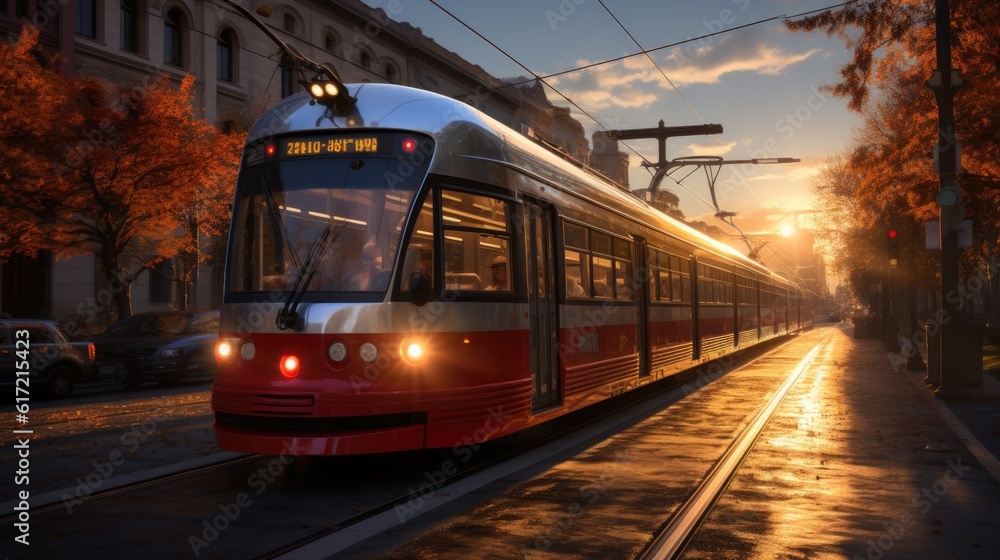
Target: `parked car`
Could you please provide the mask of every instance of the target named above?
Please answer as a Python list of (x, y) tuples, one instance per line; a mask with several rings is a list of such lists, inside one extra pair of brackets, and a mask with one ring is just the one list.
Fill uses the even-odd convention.
[(133, 386), (149, 380), (154, 380), (164, 385), (175, 385), (185, 380), (203, 377), (209, 379), (214, 378), (216, 370), (215, 351), (219, 328), (219, 310), (204, 311), (169, 311), (140, 313), (111, 326), (104, 333), (93, 338), (96, 348), (101, 377), (105, 379), (124, 381)]
[[(0, 320), (0, 387), (20, 387), (28, 389), (29, 395), (34, 394), (34, 389), (40, 387), (55, 397), (67, 397), (78, 383), (92, 380), (96, 377), (95, 346), (89, 342), (69, 342), (54, 321), (29, 319), (15, 319), (5, 318)], [(26, 364), (28, 369), (27, 383), (18, 381), (18, 371), (23, 371)]]

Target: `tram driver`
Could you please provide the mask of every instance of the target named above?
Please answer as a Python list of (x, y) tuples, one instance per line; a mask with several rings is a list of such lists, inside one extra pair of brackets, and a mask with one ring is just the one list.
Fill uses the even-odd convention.
[(360, 258), (351, 263), (345, 272), (345, 280), (348, 282), (347, 287), (347, 291), (362, 291), (372, 289), (378, 287), (373, 286), (372, 281), (377, 274), (382, 271), (382, 254), (373, 237), (363, 246)]

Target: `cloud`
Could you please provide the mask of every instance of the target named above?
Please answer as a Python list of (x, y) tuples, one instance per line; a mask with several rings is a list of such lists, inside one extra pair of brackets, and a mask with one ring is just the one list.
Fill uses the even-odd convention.
[(777, 172), (751, 176), (746, 178), (747, 182), (756, 181), (795, 181), (808, 180), (816, 176), (820, 173), (820, 168), (813, 166), (802, 166), (792, 163), (787, 171)]
[(669, 52), (660, 63), (676, 85), (719, 83), (722, 76), (732, 72), (751, 72), (764, 75), (779, 75), (788, 67), (808, 59), (820, 51), (817, 47), (801, 53), (788, 52), (777, 46), (780, 29), (762, 30), (744, 30), (737, 34), (708, 38), (676, 47)]
[[(670, 85), (665, 82), (661, 69), (675, 86), (719, 83), (724, 75), (736, 72), (751, 72), (764, 75), (778, 75), (790, 66), (804, 61), (821, 51), (815, 48), (804, 52), (790, 52), (776, 45), (781, 29), (760, 31), (744, 30), (736, 34), (708, 38), (676, 47), (664, 53), (652, 53), (660, 69), (655, 68), (645, 56), (634, 56), (618, 62), (552, 78), (548, 81), (580, 105), (595, 110), (617, 107), (641, 109), (649, 106), (661, 98)], [(594, 61), (578, 60), (577, 66), (586, 66)], [(551, 96), (553, 100), (558, 103), (558, 96)]]
[(716, 139), (701, 141), (687, 145), (684, 151), (677, 155), (684, 156), (690, 155), (709, 156), (722, 156), (730, 152), (738, 143), (737, 141), (724, 141)]

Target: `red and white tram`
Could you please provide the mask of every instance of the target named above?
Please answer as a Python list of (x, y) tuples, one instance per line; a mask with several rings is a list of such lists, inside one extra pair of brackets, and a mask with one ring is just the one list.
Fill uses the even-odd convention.
[(387, 84), (348, 85), (357, 104), (338, 115), (304, 95), (291, 96), (266, 113), (251, 132), (238, 180), (227, 263), (217, 375), (211, 391), (218, 445), (226, 449), (270, 454), (335, 455), (453, 447), (507, 435), (773, 337), (797, 331), (812, 324), (809, 295), (753, 261), (658, 212), (628, 192), (603, 182), (463, 103), (425, 91)]

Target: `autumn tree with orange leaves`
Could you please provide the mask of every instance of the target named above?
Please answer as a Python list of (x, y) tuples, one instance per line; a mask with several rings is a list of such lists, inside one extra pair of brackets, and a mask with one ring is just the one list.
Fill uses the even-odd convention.
[[(834, 94), (848, 99), (849, 107), (863, 116), (863, 125), (856, 133), (850, 148), (833, 160), (814, 188), (829, 217), (839, 218), (839, 226), (824, 232), (838, 250), (834, 264), (838, 270), (849, 275), (855, 288), (860, 289), (861, 271), (884, 266), (877, 248), (884, 246), (884, 232), (891, 226), (903, 234), (901, 272), (907, 279), (931, 286), (938, 282), (939, 255), (923, 248), (925, 222), (938, 220), (940, 211), (936, 199), (940, 179), (934, 171), (932, 153), (938, 139), (937, 106), (933, 91), (925, 85), (937, 67), (933, 0), (868, 0), (785, 24), (796, 31), (820, 31), (843, 38), (854, 59), (842, 68), (840, 80), (828, 87)], [(950, 0), (953, 64), (967, 84), (955, 97), (956, 133), (961, 144), (962, 168), (958, 182), (963, 191), (966, 216), (974, 224), (974, 249), (962, 251), (962, 268), (966, 273), (987, 268), (995, 278), (995, 239), (1000, 220), (1000, 42), (1000, 3), (993, 0)]]
[(89, 78), (72, 79), (59, 75), (38, 51), (37, 32), (27, 25), (16, 45), (0, 45), (0, 56), (5, 62), (0, 71), (0, 148), (4, 172), (0, 203), (9, 210), (0, 229), (0, 259), (15, 252), (31, 254), (48, 249), (59, 257), (97, 251), (120, 318), (131, 316), (130, 284), (146, 269), (167, 258), (188, 256), (182, 278), (191, 274), (200, 237), (221, 235), (228, 221), (242, 136), (224, 134), (198, 116), (192, 106), (194, 77), (189, 75), (177, 86), (164, 76), (143, 87), (127, 87)]

